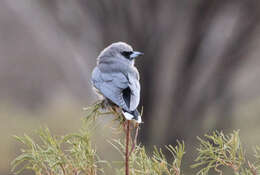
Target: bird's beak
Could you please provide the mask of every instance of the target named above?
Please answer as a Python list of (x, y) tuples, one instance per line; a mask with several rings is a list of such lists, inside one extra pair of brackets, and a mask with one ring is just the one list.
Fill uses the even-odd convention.
[(144, 53), (136, 51), (132, 51), (134, 52), (130, 55), (130, 58), (134, 59), (135, 58), (139, 56), (144, 55)]

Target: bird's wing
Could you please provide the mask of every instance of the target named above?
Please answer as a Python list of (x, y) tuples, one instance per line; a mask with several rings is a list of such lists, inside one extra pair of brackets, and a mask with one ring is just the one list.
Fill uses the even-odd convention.
[(120, 107), (127, 111), (129, 111), (130, 110), (128, 104), (130, 104), (130, 102), (126, 102), (123, 95), (124, 89), (127, 89), (129, 85), (129, 82), (127, 78), (124, 74), (119, 72), (113, 73), (101, 72), (97, 66), (93, 71), (92, 74), (92, 82), (95, 87), (96, 88), (107, 98)]
[(132, 111), (136, 109), (139, 103), (140, 99), (140, 86), (139, 81), (136, 77), (129, 74), (126, 75), (119, 71), (120, 72), (103, 72), (97, 67), (93, 70), (92, 77), (92, 82), (95, 87), (107, 98), (120, 107), (127, 111)]
[(130, 111), (134, 111), (138, 107), (140, 100), (140, 85), (138, 77), (138, 74), (128, 74), (129, 85), (130, 91), (131, 89), (130, 104)]

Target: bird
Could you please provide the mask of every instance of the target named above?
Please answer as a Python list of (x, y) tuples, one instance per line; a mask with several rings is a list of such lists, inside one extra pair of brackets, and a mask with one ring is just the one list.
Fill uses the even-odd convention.
[(120, 41), (111, 44), (102, 51), (100, 53), (97, 58), (97, 66), (93, 69), (91, 77), (92, 86), (97, 95), (102, 98), (122, 109), (122, 113), (126, 120), (133, 120), (138, 123), (143, 123), (139, 112), (137, 109), (140, 101), (140, 84), (139, 80), (140, 78), (138, 70), (135, 66), (135, 59), (139, 56), (143, 55), (143, 53), (138, 51), (134, 51), (132, 47), (128, 44)]

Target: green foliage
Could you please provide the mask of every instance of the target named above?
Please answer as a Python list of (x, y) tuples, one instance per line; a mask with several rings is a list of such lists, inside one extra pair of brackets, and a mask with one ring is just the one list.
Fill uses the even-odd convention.
[[(104, 174), (101, 164), (108, 164), (106, 161), (100, 160), (96, 152), (91, 143), (91, 135), (95, 128), (95, 117), (111, 114), (116, 116), (116, 119), (121, 125), (125, 119), (113, 108), (108, 112), (104, 112), (104, 102), (100, 101), (86, 109), (87, 113), (83, 128), (79, 132), (62, 136), (53, 136), (48, 128), (38, 130), (36, 134), (40, 140), (37, 142), (27, 135), (21, 137), (15, 136), (15, 138), (25, 146), (20, 155), (12, 161), (12, 171), (17, 174), (26, 169), (30, 169), (37, 175), (89, 175)], [(219, 175), (223, 175), (223, 168), (228, 168), (232, 170), (235, 175), (256, 175), (260, 174), (260, 147), (255, 147), (254, 152), (254, 161), (248, 160), (239, 138), (239, 132), (235, 131), (226, 135), (222, 132), (216, 131), (210, 134), (206, 134), (203, 138), (198, 137), (199, 145), (197, 149), (198, 155), (195, 162), (191, 167), (197, 169), (197, 175), (206, 175), (215, 170)], [(155, 147), (149, 156), (144, 146), (132, 144), (132, 148), (130, 152), (129, 169), (131, 175), (183, 175), (181, 169), (182, 159), (185, 153), (185, 147), (183, 142), (178, 141), (175, 147), (168, 145), (163, 149)], [(121, 155), (124, 160), (126, 145), (121, 140), (108, 141)], [(124, 161), (120, 161), (121, 168), (115, 170), (117, 175), (121, 175), (125, 173), (124, 168)], [(124, 126), (119, 128), (123, 130)], [(167, 151), (167, 157), (165, 151)]]
[[(121, 112), (122, 111), (116, 111), (116, 108), (111, 107), (111, 105), (109, 105), (107, 101), (103, 100), (99, 100), (101, 101), (98, 101), (92, 105), (88, 106), (90, 107), (83, 108), (84, 111), (86, 111), (86, 115), (85, 119), (89, 121), (92, 120), (90, 121), (96, 120), (97, 117), (108, 115), (112, 115), (116, 117), (115, 118), (114, 121), (118, 121), (120, 123), (119, 128), (122, 129), (121, 127), (124, 121), (124, 118)], [(108, 107), (110, 110), (108, 112), (103, 110), (107, 109)]]
[(232, 134), (225, 135), (221, 132), (216, 131), (209, 135), (207, 133), (204, 139), (198, 138), (200, 142), (200, 146), (197, 150), (198, 152), (198, 156), (195, 161), (198, 162), (190, 167), (195, 168), (200, 167), (201, 169), (196, 173), (199, 175), (203, 175), (208, 174), (211, 169), (213, 169), (220, 174), (223, 174), (221, 167), (231, 168), (235, 175), (256, 175), (259, 168), (259, 166), (256, 167), (254, 164), (259, 164), (260, 156), (259, 151), (260, 151), (259, 147), (256, 147), (255, 154), (256, 162), (252, 165), (246, 158), (245, 152), (242, 147), (239, 136), (239, 132), (235, 130)]
[[(137, 175), (181, 175), (181, 163), (183, 155), (185, 154), (184, 149), (184, 143), (178, 142), (178, 146), (174, 147), (170, 145), (165, 147), (171, 155), (172, 156), (172, 160), (171, 162), (167, 161), (166, 157), (162, 150), (156, 147), (154, 147), (153, 151), (151, 156), (149, 156), (144, 146), (138, 145), (132, 153), (130, 157), (130, 174)], [(124, 142), (123, 144), (121, 140), (113, 140), (113, 142), (109, 142), (113, 145), (113, 147), (119, 151), (122, 156), (124, 156), (124, 151), (125, 147)], [(119, 162), (122, 164), (122, 168), (115, 171), (117, 171), (117, 175), (123, 175), (124, 171), (123, 162)]]
[(181, 175), (181, 163), (183, 155), (185, 154), (184, 149), (184, 143), (177, 142), (179, 143), (176, 147), (170, 146), (172, 145), (166, 146), (167, 151), (168, 150), (172, 157), (172, 161), (167, 161), (166, 157), (161, 148), (154, 147), (154, 149), (151, 157), (148, 156), (146, 151), (144, 147), (140, 147), (136, 150), (135, 154), (132, 155), (132, 164), (137, 166), (133, 166), (132, 170), (133, 174), (142, 175), (146, 174), (157, 175), (165, 175), (163, 174), (172, 175)]
[(213, 132), (212, 135), (205, 135), (205, 140), (202, 139), (198, 137), (198, 139), (200, 142), (200, 147), (197, 149), (199, 153), (199, 155), (195, 161), (199, 162), (195, 164), (191, 167), (196, 167), (200, 166), (204, 167), (197, 173), (200, 174), (207, 174), (210, 169), (213, 168), (218, 172), (222, 171), (218, 168), (221, 166), (227, 166), (232, 168), (236, 173), (240, 168), (241, 164), (245, 163), (244, 162), (244, 152), (240, 143), (238, 135), (238, 132), (235, 132), (229, 135), (225, 135), (221, 132)]
[[(102, 172), (98, 165), (104, 162), (99, 159), (94, 148), (92, 148), (91, 144), (89, 128), (90, 125), (86, 125), (86, 127), (81, 129), (78, 133), (70, 134), (62, 137), (52, 136), (48, 128), (38, 130), (37, 135), (41, 141), (38, 145), (32, 138), (27, 135), (20, 137), (14, 136), (17, 140), (26, 146), (26, 148), (21, 150), (22, 153), (16, 159), (12, 161), (12, 169), (16, 174), (26, 169), (30, 169), (34, 171), (36, 175), (45, 174), (51, 175), (62, 174), (78, 174), (95, 175), (98, 171)], [(14, 170), (19, 169), (16, 171)]]

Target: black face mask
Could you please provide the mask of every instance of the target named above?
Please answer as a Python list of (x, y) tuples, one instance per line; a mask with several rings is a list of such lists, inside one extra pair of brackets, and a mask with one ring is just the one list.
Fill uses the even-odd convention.
[(130, 57), (133, 52), (131, 51), (125, 51), (120, 53), (127, 59), (132, 60), (132, 58)]

